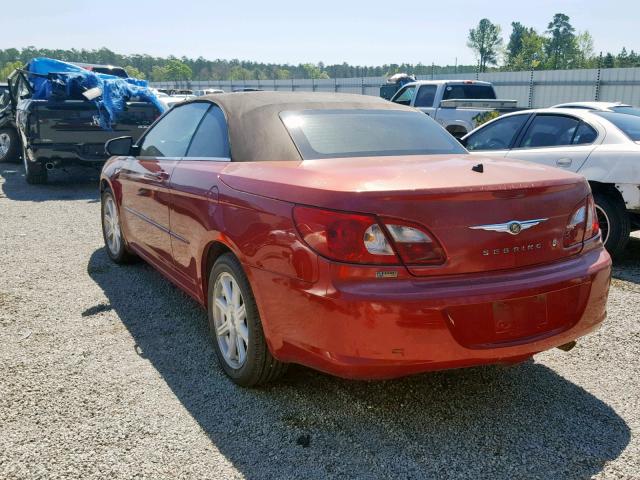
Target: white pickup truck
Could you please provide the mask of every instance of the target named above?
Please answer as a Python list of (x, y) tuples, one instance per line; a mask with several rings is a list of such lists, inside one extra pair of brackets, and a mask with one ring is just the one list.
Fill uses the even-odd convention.
[(412, 82), (405, 85), (391, 98), (392, 102), (417, 108), (433, 118), (455, 137), (460, 138), (481, 124), (498, 116), (503, 113), (510, 112), (517, 109), (517, 101), (496, 99), (495, 91), (491, 83), (471, 80), (434, 80)]

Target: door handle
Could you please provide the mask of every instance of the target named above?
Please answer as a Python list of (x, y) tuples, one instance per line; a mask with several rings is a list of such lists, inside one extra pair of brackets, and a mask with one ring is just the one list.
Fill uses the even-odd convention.
[(572, 159), (570, 158), (561, 158), (563, 159), (559, 159), (556, 161), (556, 165), (560, 167), (567, 167), (571, 166), (572, 162)]
[(159, 172), (157, 173), (148, 173), (144, 175), (147, 179), (158, 181), (164, 181), (168, 179), (170, 175), (166, 172)]

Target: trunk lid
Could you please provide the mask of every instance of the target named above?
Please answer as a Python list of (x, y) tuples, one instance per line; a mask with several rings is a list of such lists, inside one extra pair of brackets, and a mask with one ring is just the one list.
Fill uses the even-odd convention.
[[(545, 166), (508, 159), (482, 158), (460, 155), (443, 156), (382, 157), (321, 160), (297, 162), (266, 162), (246, 164), (231, 164), (222, 172), (221, 179), (232, 188), (300, 204), (398, 218), (421, 224), (436, 237), (446, 251), (447, 259), (445, 265), (424, 267), (407, 265), (414, 275), (443, 275), (509, 269), (555, 261), (576, 254), (581, 248), (563, 249), (563, 235), (570, 215), (589, 193), (589, 186), (581, 176)], [(538, 222), (528, 228), (522, 226), (517, 234), (509, 233), (508, 223), (532, 221)], [(479, 162), (484, 166), (482, 174), (471, 169)], [(499, 231), (495, 224), (507, 224)]]

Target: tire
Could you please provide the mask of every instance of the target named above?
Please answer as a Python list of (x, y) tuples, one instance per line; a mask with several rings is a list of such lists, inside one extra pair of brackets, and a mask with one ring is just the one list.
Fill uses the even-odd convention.
[(34, 185), (45, 184), (47, 181), (48, 173), (45, 167), (40, 163), (33, 162), (29, 161), (27, 153), (23, 147), (22, 151), (22, 155), (25, 172), (25, 177), (28, 184)]
[(102, 230), (105, 247), (108, 255), (112, 261), (118, 264), (125, 264), (130, 263), (137, 258), (128, 248), (121, 226), (120, 218), (116, 201), (111, 190), (107, 188), (102, 192), (101, 199), (101, 216)]
[(629, 240), (630, 232), (630, 219), (623, 203), (618, 199), (610, 195), (602, 193), (595, 193), (594, 198), (602, 235), (604, 246), (613, 258), (619, 257), (624, 251)]
[[(266, 342), (257, 306), (248, 280), (238, 260), (228, 252), (218, 258), (209, 274), (208, 307), (209, 329), (219, 363), (224, 372), (237, 384), (246, 388), (272, 382), (284, 374), (288, 365), (277, 360), (271, 355)], [(245, 313), (237, 315), (238, 310)], [(239, 297), (235, 297), (236, 291)], [(244, 349), (244, 359), (242, 354)]]
[(21, 151), (21, 143), (20, 138), (16, 130), (12, 128), (2, 128), (0, 131), (0, 163), (10, 162), (16, 164), (19, 160), (19, 156)]

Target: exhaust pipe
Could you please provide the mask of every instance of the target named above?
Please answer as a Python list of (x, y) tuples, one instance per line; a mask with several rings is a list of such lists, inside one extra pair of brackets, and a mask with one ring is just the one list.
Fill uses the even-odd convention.
[(53, 170), (55, 167), (54, 163), (50, 162), (48, 162), (45, 164), (45, 168), (48, 170)]
[(568, 352), (574, 348), (576, 346), (577, 342), (575, 340), (559, 346), (557, 348), (566, 352)]

